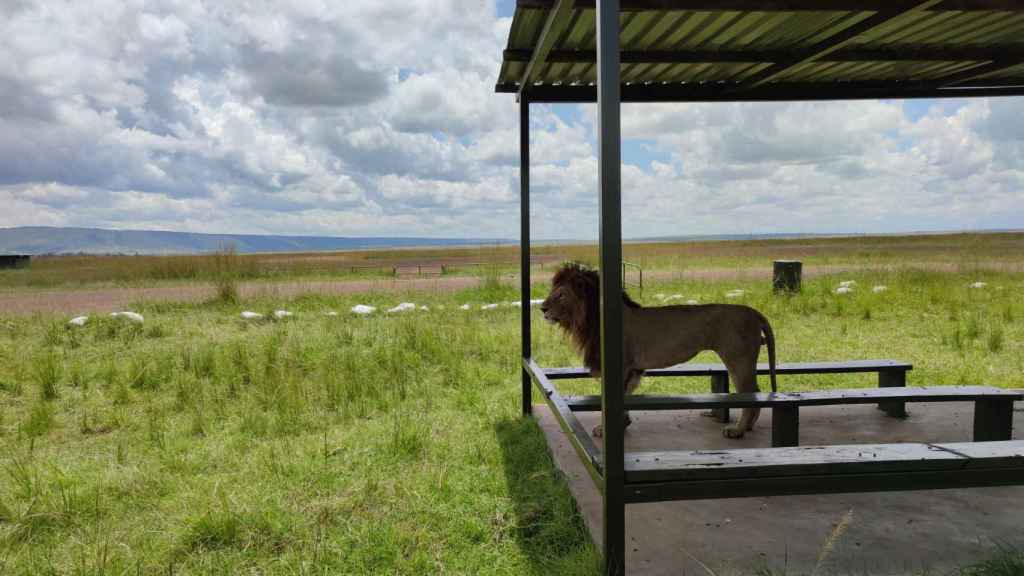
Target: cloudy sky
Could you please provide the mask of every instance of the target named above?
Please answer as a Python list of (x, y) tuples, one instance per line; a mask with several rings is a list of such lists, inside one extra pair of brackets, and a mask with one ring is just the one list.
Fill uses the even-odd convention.
[[(206, 232), (514, 238), (518, 236), (518, 118), (513, 96), (492, 93), (514, 0), (384, 0), (377, 2), (218, 0), (93, 0), (89, 2), (0, 1), (0, 226), (49, 225)], [(715, 233), (800, 232), (881, 232), (1024, 227), (1024, 98), (1014, 99), (761, 104), (650, 105), (624, 107), (624, 232), (627, 237)], [(546, 238), (593, 238), (596, 234), (596, 171), (594, 106), (534, 106), (531, 120), (535, 235)]]

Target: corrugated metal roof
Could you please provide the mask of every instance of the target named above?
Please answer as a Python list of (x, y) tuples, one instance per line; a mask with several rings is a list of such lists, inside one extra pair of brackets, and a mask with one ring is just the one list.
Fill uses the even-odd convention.
[[(622, 100), (711, 100), (917, 97), (980, 94), (1024, 94), (1024, 0), (620, 0)], [(594, 0), (518, 0), (496, 86), (497, 92), (518, 92), (532, 58), (538, 53), (526, 91), (532, 101), (587, 101), (596, 98), (595, 17)], [(560, 12), (554, 9), (561, 2), (570, 2)]]

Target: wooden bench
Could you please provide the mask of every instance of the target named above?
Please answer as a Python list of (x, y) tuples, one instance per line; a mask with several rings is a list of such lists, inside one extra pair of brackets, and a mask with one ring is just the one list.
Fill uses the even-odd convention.
[[(801, 407), (850, 404), (878, 404), (884, 402), (931, 402), (970, 401), (975, 403), (973, 435), (974, 442), (1009, 440), (1012, 434), (1013, 402), (1024, 399), (1024, 393), (1000, 388), (976, 386), (944, 386), (940, 387), (916, 387), (865, 389), (827, 390), (797, 393), (758, 393), (712, 394), (677, 396), (640, 395), (626, 396), (625, 410), (683, 410), (754, 407), (770, 408), (772, 412), (772, 445), (776, 447), (798, 446), (799, 442), (799, 411)], [(566, 404), (571, 411), (599, 411), (601, 407), (601, 396), (565, 397)]]
[(1024, 484), (1024, 440), (998, 442), (925, 444), (917, 443), (719, 450), (625, 453), (625, 499), (627, 503), (688, 499), (729, 498), (763, 496), (982, 487)]
[[(879, 388), (902, 387), (906, 386), (906, 373), (913, 368), (910, 363), (894, 360), (881, 359), (877, 360), (864, 360), (821, 362), (781, 363), (776, 365), (776, 375), (821, 374), (862, 373), (877, 373)], [(728, 393), (729, 376), (725, 366), (721, 364), (702, 364), (686, 363), (662, 369), (649, 370), (645, 372), (645, 376), (660, 377), (680, 377), (709, 376), (711, 380), (711, 393)], [(584, 368), (569, 367), (544, 369), (545, 374), (550, 380), (582, 378), (590, 377), (589, 371)], [(903, 402), (891, 400), (878, 403), (878, 407), (889, 415), (898, 418), (907, 418), (907, 413)], [(721, 422), (729, 422), (729, 408), (723, 407), (714, 409), (715, 418)], [(758, 375), (767, 375), (769, 371), (767, 364), (758, 364), (757, 371)]]

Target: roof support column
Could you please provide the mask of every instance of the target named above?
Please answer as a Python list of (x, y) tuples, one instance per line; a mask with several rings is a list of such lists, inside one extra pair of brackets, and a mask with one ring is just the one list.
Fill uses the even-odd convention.
[[(521, 265), (520, 275), (521, 281), (521, 321), (522, 355), (525, 360), (532, 356), (530, 289), (530, 207), (529, 196), (530, 192), (529, 169), (530, 158), (529, 151), (529, 99), (526, 93), (520, 95), (520, 194), (521, 198), (520, 207), (521, 224), (520, 237)], [(532, 380), (523, 362), (522, 375), (522, 413), (529, 416), (532, 412)]]
[(611, 576), (623, 575), (625, 571), (624, 429), (623, 322), (621, 268), (621, 190), (620, 91), (619, 0), (597, 0), (598, 125), (600, 212), (600, 308), (603, 450), (603, 520), (602, 539), (604, 550), (604, 573)]

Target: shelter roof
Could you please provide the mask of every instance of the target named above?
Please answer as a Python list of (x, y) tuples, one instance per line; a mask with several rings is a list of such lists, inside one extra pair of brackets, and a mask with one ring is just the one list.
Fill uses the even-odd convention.
[[(793, 100), (1024, 95), (1024, 0), (620, 0), (621, 101)], [(595, 0), (518, 0), (496, 86), (496, 92), (526, 93), (532, 102), (581, 102), (596, 101)]]

